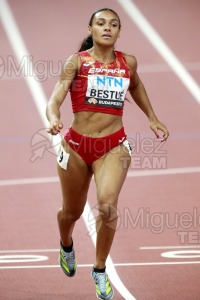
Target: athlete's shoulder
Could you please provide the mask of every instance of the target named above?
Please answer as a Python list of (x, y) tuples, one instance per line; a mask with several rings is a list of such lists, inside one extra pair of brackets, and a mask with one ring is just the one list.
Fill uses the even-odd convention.
[(133, 67), (136, 65), (137, 65), (137, 61), (135, 56), (131, 54), (123, 53), (124, 57), (125, 57), (128, 64)]
[(79, 71), (80, 65), (80, 59), (78, 55), (77, 54), (73, 54), (69, 56), (68, 56), (65, 61), (62, 68), (61, 72), (60, 79), (65, 80), (70, 78), (74, 78), (78, 71)]
[(72, 64), (76, 65), (79, 60), (79, 56), (76, 52), (75, 54), (72, 54), (66, 58), (64, 65), (65, 67), (71, 64)]
[(71, 54), (66, 60), (63, 67), (64, 70), (76, 70), (76, 71), (80, 68), (81, 60), (79, 55), (77, 54), (79, 53), (73, 53), (75, 54)]
[(78, 52), (77, 51), (77, 55), (82, 56), (80, 57), (85, 56), (89, 56), (90, 58), (90, 55), (88, 51), (86, 50)]
[(137, 60), (135, 56), (130, 54), (124, 53), (123, 51), (123, 56), (125, 57), (127, 64), (129, 67), (131, 74), (135, 73), (137, 69)]

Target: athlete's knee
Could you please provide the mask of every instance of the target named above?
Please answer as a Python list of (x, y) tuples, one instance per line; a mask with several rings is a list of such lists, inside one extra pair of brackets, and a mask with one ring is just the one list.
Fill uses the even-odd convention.
[(99, 203), (98, 205), (99, 215), (104, 223), (111, 223), (117, 221), (119, 215), (117, 207), (113, 204), (107, 203), (103, 202), (105, 203)]
[(58, 221), (61, 221), (62, 220), (67, 222), (70, 223), (76, 222), (81, 216), (83, 212), (84, 211), (79, 209), (75, 210), (70, 209), (66, 208), (62, 208), (64, 207), (60, 208), (57, 215)]

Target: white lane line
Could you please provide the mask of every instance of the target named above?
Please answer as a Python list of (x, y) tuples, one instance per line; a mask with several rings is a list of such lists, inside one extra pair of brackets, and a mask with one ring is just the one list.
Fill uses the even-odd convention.
[[(144, 64), (140, 63), (138, 66), (138, 71), (140, 74), (143, 73), (161, 73), (172, 72), (172, 70), (167, 63), (160, 63)], [(24, 78), (21, 73), (15, 74), (9, 74), (10, 71), (8, 69), (4, 68), (4, 74), (0, 73), (0, 77), (1, 81), (16, 80), (24, 80)], [(189, 62), (183, 63), (183, 65), (187, 70), (192, 72), (199, 71), (200, 69), (200, 61), (195, 61), (197, 62), (191, 61), (193, 62)], [(51, 74), (50, 73), (54, 74), (54, 76), (59, 76), (59, 75), (61, 68), (60, 69), (58, 73), (58, 69), (52, 69), (52, 72), (48, 72), (44, 74), (46, 79), (50, 78)], [(2, 58), (4, 57), (0, 56), (0, 68), (1, 68), (5, 67), (8, 62), (7, 63), (7, 58)], [(37, 64), (37, 63), (38, 62), (34, 63)], [(25, 63), (24, 66), (26, 66)]]
[[(115, 287), (125, 300), (136, 300), (133, 295), (129, 292), (119, 277), (117, 273), (110, 255), (109, 255), (107, 259), (106, 269), (108, 273), (110, 281), (115, 285)], [(83, 218), (87, 227), (88, 231), (88, 236), (89, 234), (95, 246), (96, 248), (96, 238), (97, 236), (95, 226), (95, 222), (92, 223), (91, 220), (96, 220), (91, 212), (91, 209), (87, 202), (86, 203), (83, 214)], [(92, 234), (89, 233), (94, 233)]]
[(185, 86), (190, 92), (193, 96), (196, 101), (200, 104), (200, 88), (199, 86), (183, 65), (164, 41), (149, 22), (144, 16), (135, 4), (130, 0), (117, 0), (132, 20), (138, 27), (150, 42), (153, 46), (163, 58), (175, 73)]
[[(60, 265), (25, 265), (21, 266), (0, 266), (0, 270), (3, 269), (3, 270), (8, 269), (38, 269), (55, 268), (60, 268)], [(94, 266), (91, 264), (85, 264), (79, 265), (78, 263), (77, 267), (79, 268), (83, 268), (87, 267), (88, 268)]]
[(29, 249), (28, 250), (22, 249), (24, 250), (0, 250), (0, 254), (4, 253), (8, 254), (9, 253), (47, 253), (58, 252), (59, 254), (59, 249), (31, 249), (33, 250)]
[(166, 262), (160, 261), (162, 262), (147, 262), (141, 263), (143, 262), (139, 263), (116, 263), (115, 266), (151, 266), (168, 265), (177, 265), (194, 264), (200, 264), (200, 261), (185, 261), (179, 262), (181, 261), (171, 262)]
[[(27, 249), (7, 250), (0, 250), (0, 254), (6, 253), (4, 254), (15, 253), (13, 254), (20, 253), (56, 253), (54, 252), (59, 253), (59, 248), (55, 249)], [(176, 246), (173, 245), (169, 246), (145, 246), (139, 247), (139, 249), (144, 250), (151, 250), (168, 249), (179, 249), (200, 248), (200, 245), (180, 245)], [(88, 232), (94, 229), (91, 228), (91, 221), (90, 223), (88, 219), (87, 221), (89, 225), (89, 229), (87, 225)], [(87, 214), (86, 217), (87, 218), (88, 218)]]
[[(30, 59), (30, 55), (27, 49), (19, 30), (9, 6), (6, 0), (0, 0), (0, 17), (1, 21), (10, 43), (13, 49), (19, 64), (22, 62), (24, 57), (26, 57), (26, 64), (23, 65), (24, 78), (27, 84), (35, 104), (38, 112), (42, 120), (45, 127), (48, 127), (48, 122), (45, 116), (46, 107), (47, 103), (47, 99), (45, 94), (40, 83), (36, 73), (34, 71), (33, 65)], [(59, 137), (55, 136), (53, 137), (55, 145), (60, 142)]]
[[(168, 261), (170, 262), (152, 262), (126, 263), (116, 263), (112, 265), (115, 267), (119, 267), (146, 266), (159, 266), (178, 265), (189, 265), (200, 264), (200, 261), (180, 261), (172, 262)], [(11, 269), (37, 269), (56, 268), (60, 268), (60, 265), (24, 265), (20, 266), (0, 266), (0, 270)], [(78, 267), (81, 268), (90, 268), (94, 265), (92, 264), (79, 264)], [(135, 298), (127, 297), (129, 298), (125, 298), (129, 300), (135, 299)]]
[[(138, 67), (138, 73), (141, 74), (150, 74), (161, 73), (165, 73), (169, 72), (169, 73), (173, 71), (167, 64), (163, 63), (157, 63), (155, 64), (139, 64)], [(183, 63), (183, 65), (188, 71), (195, 72), (200, 70), (200, 64), (198, 60), (197, 62), (193, 62)], [(0, 78), (2, 83), (2, 81), (15, 80), (24, 80), (24, 78), (21, 74), (18, 76), (15, 75), (9, 76), (5, 74), (4, 76)], [(49, 74), (45, 74), (46, 77), (44, 78), (50, 78), (51, 75)], [(52, 73), (54, 74), (55, 77), (56, 72), (53, 69)], [(1, 63), (0, 66), (1, 68)], [(1, 60), (1, 56), (0, 58)]]
[[(150, 176), (154, 176), (180, 174), (185, 174), (200, 173), (200, 167), (187, 167), (185, 168), (173, 168), (169, 169), (151, 170), (145, 170), (129, 171), (127, 175), (127, 178), (138, 177)], [(35, 178), (30, 178), (14, 179), (0, 180), (0, 186), (23, 185), (30, 184), (56, 183), (60, 181), (59, 180), (58, 177), (37, 177)]]
[(37, 78), (36, 74), (34, 72), (32, 62), (28, 60), (29, 54), (24, 43), (20, 33), (14, 20), (14, 18), (10, 9), (6, 1), (5, 0), (1, 0), (0, 3), (0, 15), (1, 21), (6, 32), (7, 36), (16, 56), (19, 63), (20, 64), (23, 58), (23, 57), (27, 57), (27, 64), (24, 64), (24, 74), (28, 75), (29, 76), (25, 76), (26, 82), (32, 94), (34, 99), (38, 99), (35, 102), (38, 107), (39, 104), (38, 112), (42, 113), (41, 117), (43, 117), (43, 115), (45, 111), (46, 100), (44, 99), (46, 98), (44, 93), (39, 83), (33, 77)]
[[(0, 16), (5, 30), (15, 53), (19, 63), (20, 63), (24, 56), (30, 57), (20, 32), (8, 4), (6, 0), (0, 0)], [(48, 123), (46, 119), (45, 113), (47, 102), (47, 100), (39, 81), (36, 81), (37, 77), (33, 70), (33, 66), (31, 60), (28, 67), (31, 72), (32, 76), (25, 76), (25, 79), (29, 88), (34, 101), (41, 118), (46, 127)], [(123, 297), (128, 294), (129, 295), (126, 299), (131, 300), (135, 299), (127, 290), (122, 282), (119, 278), (112, 262), (111, 258), (109, 258), (109, 268), (111, 271), (111, 277), (113, 277), (112, 283)], [(87, 207), (89, 210), (91, 216), (91, 208), (87, 202)], [(57, 142), (56, 144), (58, 144), (60, 141)]]
[(200, 245), (182, 245), (178, 246), (155, 246), (145, 247), (141, 247), (138, 249), (145, 250), (153, 250), (168, 249), (189, 249), (196, 248), (200, 248)]
[[(138, 67), (138, 73), (157, 73), (161, 73), (172, 72), (172, 69), (167, 64), (163, 63), (159, 63), (155, 64), (139, 64)], [(200, 62), (197, 61), (197, 62), (186, 63), (182, 65), (189, 71), (199, 71), (200, 69)]]
[[(36, 79), (37, 79), (37, 77), (33, 69), (33, 67), (32, 63), (28, 58), (29, 57), (30, 57), (23, 40), (15, 22), (11, 11), (7, 3), (8, 2), (4, 0), (0, 0), (0, 13), (1, 21), (6, 32), (7, 36), (16, 56), (19, 63), (20, 64), (23, 59), (23, 57), (27, 57), (27, 63), (28, 64), (24, 64), (24, 71), (26, 82), (32, 94), (41, 117), (42, 119), (45, 112), (46, 104), (46, 97), (41, 86)], [(45, 125), (47, 125), (47, 121), (44, 121)]]
[(128, 172), (128, 176), (126, 177), (132, 177), (149, 176), (154, 176), (165, 175), (182, 174), (199, 173), (200, 171), (200, 167), (185, 167), (181, 168), (171, 168), (167, 169), (149, 170), (131, 171)]
[(57, 182), (59, 181), (58, 177), (37, 177), (35, 178), (28, 178), (16, 179), (4, 180), (0, 180), (0, 186), (20, 185), (33, 184), (46, 183), (50, 183)]
[(27, 262), (29, 263), (34, 262), (45, 261), (49, 259), (49, 257), (41, 255), (36, 255), (30, 254), (32, 255), (22, 254), (18, 255), (14, 254), (15, 255), (0, 255), (0, 266), (1, 264), (12, 263), (23, 263)]

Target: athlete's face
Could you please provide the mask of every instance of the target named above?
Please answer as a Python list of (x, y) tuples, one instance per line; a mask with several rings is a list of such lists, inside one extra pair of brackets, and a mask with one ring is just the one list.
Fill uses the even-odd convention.
[(89, 26), (89, 33), (92, 34), (94, 44), (96, 41), (96, 43), (104, 45), (114, 45), (120, 33), (120, 22), (117, 16), (113, 12), (109, 11), (101, 11), (96, 14), (93, 19), (92, 26)]

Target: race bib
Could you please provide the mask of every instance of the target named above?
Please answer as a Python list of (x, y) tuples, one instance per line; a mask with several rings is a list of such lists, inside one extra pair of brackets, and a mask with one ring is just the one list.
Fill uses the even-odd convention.
[(61, 146), (60, 152), (57, 158), (57, 161), (61, 168), (65, 170), (67, 170), (67, 166), (70, 154), (66, 152), (65, 151), (62, 145)]
[(85, 103), (89, 105), (102, 106), (116, 108), (122, 108), (124, 104), (124, 102), (125, 96), (129, 86), (130, 79), (128, 78), (121, 77), (117, 77), (105, 75), (98, 75), (94, 74), (96, 75), (88, 75), (88, 82), (86, 94)]

